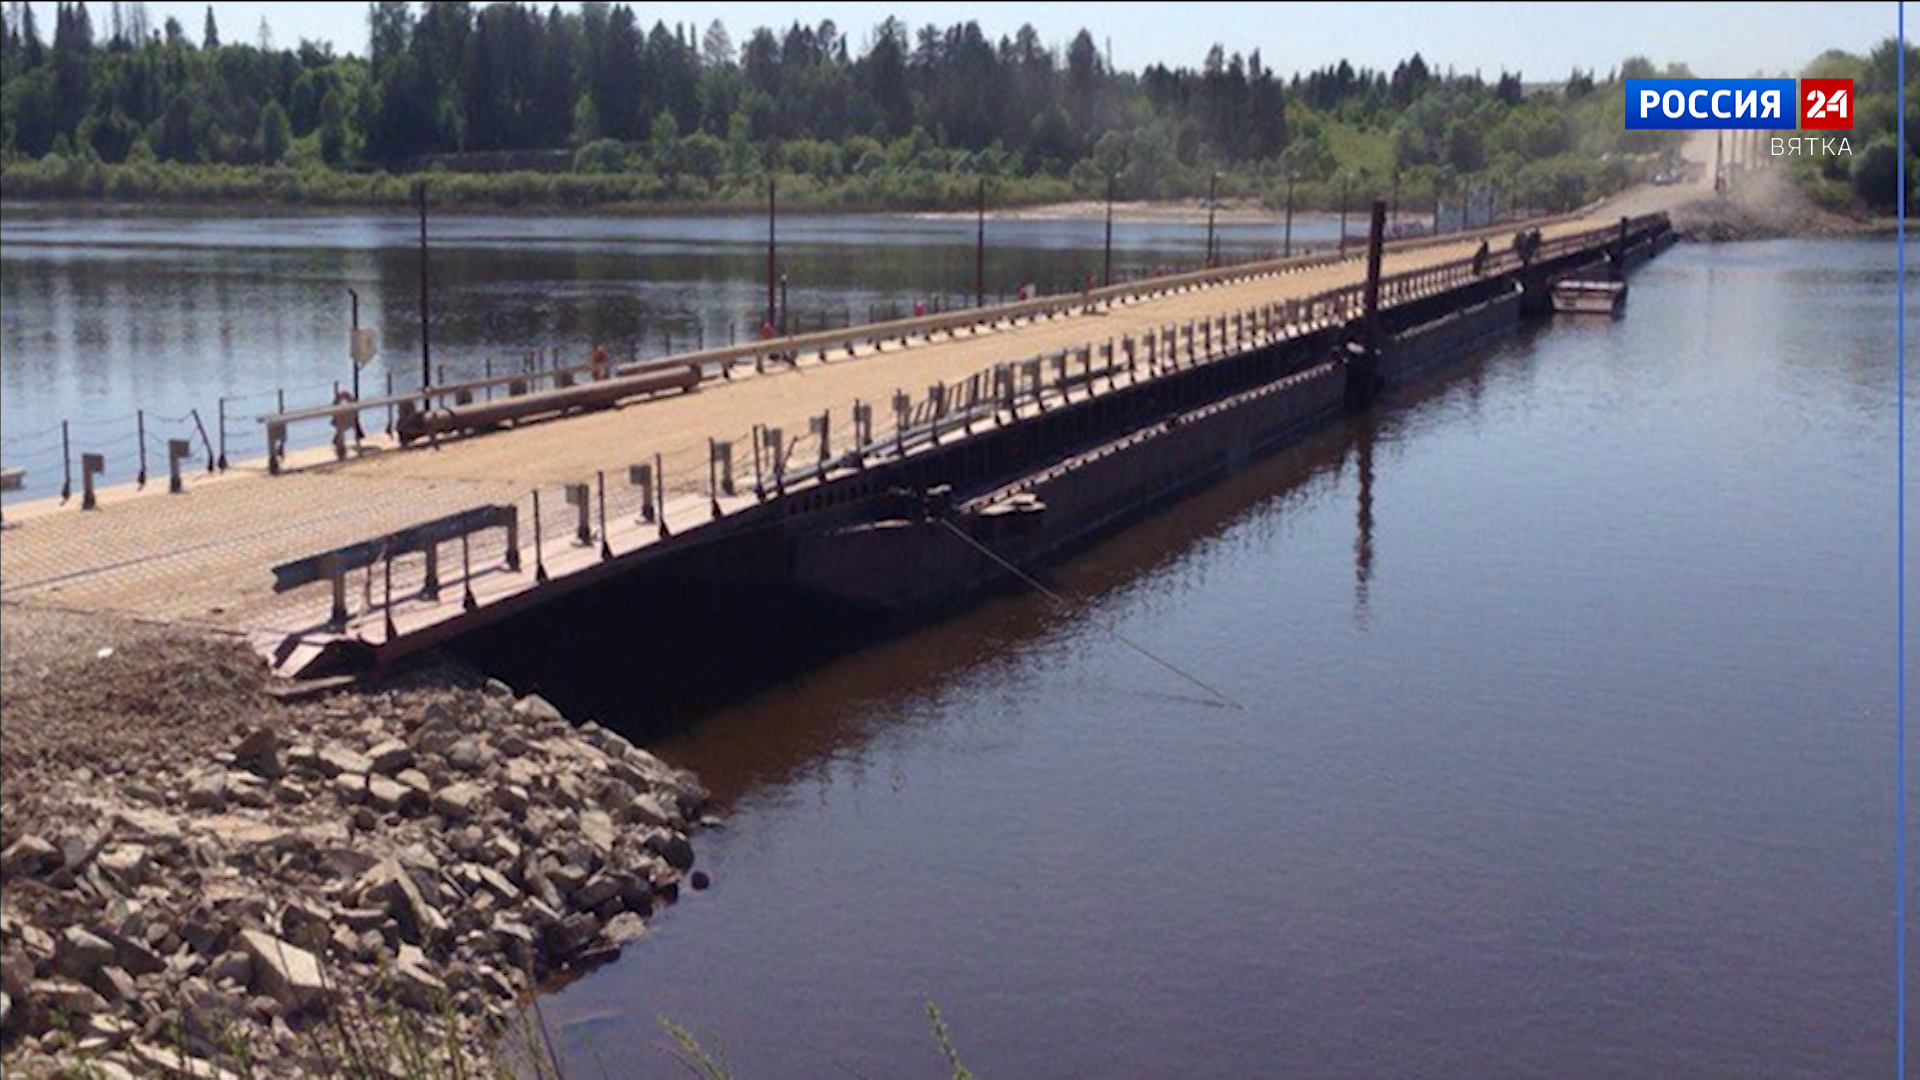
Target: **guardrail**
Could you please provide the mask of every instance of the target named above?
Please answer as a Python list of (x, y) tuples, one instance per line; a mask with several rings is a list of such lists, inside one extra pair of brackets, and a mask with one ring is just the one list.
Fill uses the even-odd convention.
[(438, 555), (440, 544), (456, 539), (462, 543), (463, 579), (467, 583), (464, 601), (468, 611), (477, 606), (471, 590), (472, 571), (470, 537), (477, 533), (500, 527), (505, 533), (506, 568), (517, 571), (520, 567), (518, 508), (512, 505), (487, 505), (463, 511), (381, 536), (273, 567), (275, 593), (285, 592), (324, 580), (332, 586), (332, 605), (328, 625), (341, 628), (348, 620), (346, 574), (384, 564), (385, 604), (390, 630), (393, 601), (393, 559), (418, 553), (425, 557), (423, 597), (437, 598), (440, 586)]
[[(1079, 309), (1150, 298), (1251, 279), (1319, 268), (1362, 257), (1360, 250), (1343, 253), (1335, 250), (1205, 269), (1123, 283), (1077, 293), (1056, 294), (1033, 299), (696, 350), (667, 357), (611, 365), (614, 378), (685, 365), (697, 367), (705, 377), (730, 378), (734, 367), (751, 362), (757, 372), (811, 351), (823, 360), (836, 350), (851, 355), (864, 346), (883, 352), (887, 345), (997, 325), (1055, 319)], [(550, 382), (550, 389), (568, 389), (594, 373), (591, 363), (496, 375), (375, 397), (260, 415), (256, 420), (266, 426), (269, 472), (278, 473), (284, 460), (288, 429), (295, 424), (325, 420), (332, 425), (335, 458), (346, 458), (348, 433), (359, 430), (366, 411), (390, 410), (397, 429), (415, 414), (451, 404), (455, 408), (471, 404), (480, 392), (504, 386), (511, 398), (528, 394)], [(1402, 252), (1508, 234), (1517, 224), (1534, 229), (1578, 218), (1571, 214), (1389, 242), (1388, 250)]]

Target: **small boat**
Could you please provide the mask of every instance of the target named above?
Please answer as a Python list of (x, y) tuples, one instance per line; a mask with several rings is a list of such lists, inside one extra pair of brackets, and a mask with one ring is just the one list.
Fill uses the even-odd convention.
[(1626, 283), (1616, 281), (1568, 279), (1555, 283), (1551, 293), (1553, 311), (1557, 313), (1619, 315), (1623, 309), (1627, 293)]

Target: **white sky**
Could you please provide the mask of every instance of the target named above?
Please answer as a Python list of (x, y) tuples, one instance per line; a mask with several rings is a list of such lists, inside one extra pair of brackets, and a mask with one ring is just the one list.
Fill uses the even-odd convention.
[[(633, 4), (644, 25), (724, 21), (738, 43), (754, 28), (833, 19), (859, 45), (871, 28), (891, 13), (913, 26), (976, 19), (996, 39), (1031, 21), (1049, 43), (1062, 44), (1085, 25), (1125, 69), (1135, 70), (1152, 62), (1197, 66), (1213, 42), (1244, 52), (1259, 48), (1270, 65), (1286, 74), (1343, 59), (1383, 69), (1418, 50), (1431, 62), (1492, 76), (1503, 67), (1521, 70), (1528, 79), (1559, 79), (1575, 65), (1604, 73), (1628, 55), (1641, 54), (1661, 64), (1679, 60), (1705, 76), (1793, 73), (1828, 46), (1861, 51), (1894, 32), (1895, 3), (1656, 3), (1410, 3), (1065, 3), (793, 2), (693, 3), (647, 0)], [(364, 52), (367, 4), (355, 2), (236, 2), (212, 3), (224, 40), (254, 40), (264, 16), (281, 46), (305, 37), (331, 41), (341, 52)], [(207, 4), (163, 1), (149, 3), (155, 24), (172, 14), (197, 40)], [(43, 33), (51, 33), (53, 3), (35, 4)], [(90, 4), (96, 28), (106, 26), (108, 3)]]

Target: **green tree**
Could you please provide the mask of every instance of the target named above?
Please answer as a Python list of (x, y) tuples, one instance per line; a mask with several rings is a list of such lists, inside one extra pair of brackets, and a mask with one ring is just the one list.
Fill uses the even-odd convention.
[(1853, 165), (1851, 183), (1854, 193), (1868, 206), (1883, 210), (1896, 207), (1899, 189), (1899, 162), (1900, 148), (1894, 139), (1885, 135), (1875, 137), (1864, 149)]
[(327, 93), (320, 106), (319, 137), (319, 149), (323, 162), (338, 169), (348, 161), (349, 132), (345, 107), (342, 102), (343, 92), (337, 88)]
[(656, 172), (671, 186), (681, 170), (679, 125), (673, 113), (663, 109), (652, 122), (649, 140), (649, 156)]
[(291, 124), (286, 112), (277, 101), (270, 101), (262, 112), (258, 136), (259, 152), (262, 160), (269, 164), (277, 164), (283, 161), (291, 148), (293, 139)]

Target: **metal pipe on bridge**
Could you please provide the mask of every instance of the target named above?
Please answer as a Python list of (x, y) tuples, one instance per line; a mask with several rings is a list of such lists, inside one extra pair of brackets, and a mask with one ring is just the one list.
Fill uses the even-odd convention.
[(588, 382), (541, 393), (414, 412), (402, 417), (396, 431), (403, 445), (424, 437), (472, 431), (562, 413), (570, 410), (607, 407), (634, 396), (671, 391), (690, 392), (702, 381), (698, 366), (678, 365), (598, 382)]

